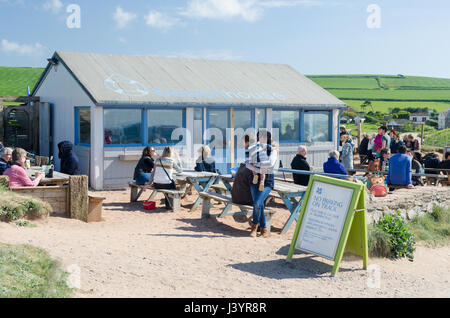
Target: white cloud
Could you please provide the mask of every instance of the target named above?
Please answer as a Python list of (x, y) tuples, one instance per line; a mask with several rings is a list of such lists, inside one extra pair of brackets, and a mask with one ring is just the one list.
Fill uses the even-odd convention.
[(181, 12), (182, 15), (193, 18), (221, 19), (226, 20), (234, 18), (241, 18), (249, 22), (257, 21), (262, 15), (263, 9), (258, 6), (258, 0), (190, 0), (186, 9)]
[(46, 47), (39, 43), (35, 43), (34, 45), (20, 44), (16, 42), (11, 42), (3, 38), (0, 44), (0, 49), (4, 52), (9, 53), (13, 53), (25, 56), (29, 56), (38, 57), (42, 56), (46, 53), (47, 49)]
[(115, 21), (118, 28), (121, 29), (125, 28), (128, 24), (137, 18), (137, 15), (133, 13), (124, 11), (120, 6), (118, 6), (113, 16), (114, 21)]
[(259, 5), (266, 8), (277, 8), (286, 7), (305, 6), (316, 6), (325, 4), (321, 1), (313, 0), (270, 0), (268, 1), (261, 1), (260, 0)]
[(48, 0), (50, 1), (46, 1), (43, 5), (44, 10), (49, 11), (50, 11), (55, 14), (59, 13), (63, 6), (62, 2), (59, 0)]
[(172, 18), (160, 12), (152, 10), (149, 14), (145, 16), (146, 24), (152, 27), (163, 29), (170, 28), (177, 24), (178, 20), (174, 18)]

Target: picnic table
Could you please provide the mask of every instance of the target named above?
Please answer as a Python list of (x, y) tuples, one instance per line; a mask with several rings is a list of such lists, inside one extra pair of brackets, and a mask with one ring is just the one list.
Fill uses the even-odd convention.
[[(41, 186), (46, 186), (53, 185), (60, 186), (69, 183), (70, 175), (65, 174), (55, 171), (53, 173), (53, 177), (51, 178), (42, 178), (39, 184)], [(26, 169), (27, 175), (32, 179), (34, 179), (36, 171), (37, 172), (42, 172), (42, 168), (40, 167), (31, 167), (30, 169)]]
[[(189, 171), (185, 171), (181, 173), (175, 173), (174, 177), (181, 190), (187, 191), (188, 187), (191, 185), (196, 189), (199, 194), (202, 192), (207, 192), (210, 188), (216, 181), (219, 175), (218, 173), (205, 172)], [(203, 201), (203, 197), (199, 196), (193, 206), (191, 211), (195, 210)]]
[[(305, 194), (307, 187), (287, 182), (281, 181), (275, 181), (274, 188), (269, 196), (273, 198), (280, 198), (291, 214), (289, 218), (284, 225), (281, 233), (284, 234), (287, 232), (294, 220), (298, 221), (299, 215), (304, 194)], [(230, 193), (232, 188), (232, 183), (235, 177), (228, 173), (227, 175), (220, 175), (219, 177), (227, 189)]]
[[(435, 174), (427, 173), (412, 173), (412, 177), (420, 177), (418, 178), (424, 177), (429, 181), (434, 178), (434, 180), (438, 180), (437, 181), (435, 185), (438, 186), (440, 180), (441, 181), (448, 180), (448, 176), (446, 175)], [(388, 175), (388, 171), (370, 171), (366, 169), (348, 169), (349, 174), (352, 173), (371, 173), (375, 172), (380, 173), (384, 175)]]

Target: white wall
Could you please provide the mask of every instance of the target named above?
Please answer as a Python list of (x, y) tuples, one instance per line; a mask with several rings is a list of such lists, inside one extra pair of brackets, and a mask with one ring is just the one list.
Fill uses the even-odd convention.
[[(53, 134), (54, 138), (53, 145), (53, 153), (55, 161), (55, 167), (58, 171), (60, 167), (60, 162), (58, 158), (58, 151), (57, 144), (62, 141), (67, 140), (75, 143), (74, 111), (74, 107), (83, 106), (95, 107), (91, 100), (69, 72), (61, 63), (55, 66), (52, 66), (45, 79), (35, 95), (40, 97), (40, 101), (54, 104), (54, 129)], [(75, 147), (75, 152), (80, 160), (80, 165), (83, 172), (89, 175), (86, 170), (90, 167), (89, 162), (83, 162), (87, 159), (86, 147)]]

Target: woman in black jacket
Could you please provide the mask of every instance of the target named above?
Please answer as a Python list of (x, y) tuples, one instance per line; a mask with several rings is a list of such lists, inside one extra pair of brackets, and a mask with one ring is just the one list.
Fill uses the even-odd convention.
[(133, 180), (136, 180), (136, 185), (144, 185), (150, 181), (151, 173), (154, 167), (154, 160), (156, 153), (154, 147), (145, 147), (142, 156), (135, 168)]

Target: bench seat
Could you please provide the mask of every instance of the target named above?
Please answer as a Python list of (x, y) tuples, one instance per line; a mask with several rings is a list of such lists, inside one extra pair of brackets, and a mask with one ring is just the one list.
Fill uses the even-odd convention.
[[(253, 214), (253, 206), (233, 203), (231, 197), (226, 196), (218, 193), (205, 192), (201, 192), (200, 195), (203, 199), (202, 210), (202, 218), (209, 218), (214, 217), (221, 218), (227, 216), (231, 216), (240, 215), (249, 216)], [(226, 206), (219, 215), (214, 216), (210, 214), (211, 202), (213, 200), (218, 201), (224, 203)], [(271, 221), (272, 217), (275, 213), (275, 211), (269, 208), (265, 207), (265, 212), (267, 229), (270, 234), (271, 228)], [(239, 207), (242, 212), (229, 212), (233, 206)]]
[(162, 193), (169, 202), (172, 208), (173, 212), (178, 212), (181, 206), (181, 198), (186, 192), (182, 190), (156, 189), (151, 186), (138, 185), (133, 182), (130, 182), (129, 185), (131, 189), (130, 200), (132, 202), (137, 202), (138, 199), (145, 190), (149, 190), (153, 191), (151, 195), (147, 201), (151, 200), (155, 197), (157, 193)]

